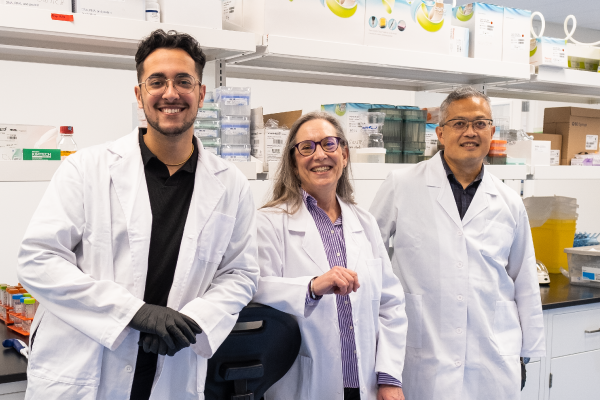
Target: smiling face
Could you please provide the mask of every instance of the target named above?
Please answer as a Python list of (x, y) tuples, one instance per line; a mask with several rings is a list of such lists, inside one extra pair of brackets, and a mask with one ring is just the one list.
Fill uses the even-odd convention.
[[(206, 88), (198, 83), (190, 94), (182, 94), (175, 90), (172, 81), (168, 81), (167, 90), (161, 95), (151, 96), (145, 88), (146, 84), (138, 85), (135, 90), (139, 108), (143, 108), (149, 127), (166, 136), (178, 136), (192, 128), (196, 117), (198, 108), (202, 106)], [(145, 82), (150, 77), (160, 77), (168, 79), (174, 79), (187, 74), (199, 80), (194, 61), (187, 52), (181, 49), (171, 49), (161, 48), (154, 51), (144, 60), (143, 67), (144, 72), (140, 82)]]
[[(335, 196), (338, 181), (342, 175), (344, 169), (348, 162), (348, 148), (340, 143), (337, 149), (333, 152), (325, 152), (320, 145), (317, 145), (314, 153), (309, 156), (303, 156), (294, 148), (294, 153), (296, 164), (296, 171), (299, 178), (303, 189), (317, 199), (331, 196)], [(331, 136), (338, 137), (336, 130), (328, 121), (320, 119), (315, 119), (304, 123), (298, 130), (296, 136), (295, 144), (308, 140), (318, 142), (327, 137)]]
[[(467, 166), (480, 165), (485, 157), (489, 152), (491, 141), (495, 131), (493, 126), (483, 131), (475, 131), (471, 123), (465, 132), (458, 132), (452, 129), (451, 124), (446, 124), (442, 127), (437, 127), (436, 130), (440, 143), (444, 145), (444, 156), (456, 165), (463, 165)], [(452, 102), (448, 108), (446, 122), (456, 118), (463, 118), (471, 121), (477, 119), (492, 119), (491, 109), (485, 99), (478, 97), (472, 97)]]

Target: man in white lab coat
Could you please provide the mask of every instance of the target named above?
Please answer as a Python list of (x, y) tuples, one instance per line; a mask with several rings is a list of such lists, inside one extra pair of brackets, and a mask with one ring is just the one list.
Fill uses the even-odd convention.
[(381, 187), (370, 210), (377, 220), (385, 243), (393, 236), (393, 268), (401, 281), (405, 292), (408, 321), (407, 349), (403, 377), (406, 400), (497, 400), (518, 399), (521, 386), (521, 367), (519, 357), (537, 357), (545, 355), (542, 309), (536, 271), (535, 255), (526, 211), (520, 196), (488, 172), (482, 161), (488, 153), (494, 131), (489, 98), (471, 88), (459, 88), (449, 95), (441, 107), (440, 125), (436, 132), (445, 149), (430, 160), (391, 173)]
[(194, 137), (193, 126), (198, 109), (203, 103), (205, 88), (201, 83), (205, 57), (197, 42), (189, 35), (158, 30), (141, 42), (136, 57), (139, 84), (135, 88), (139, 106), (144, 109), (148, 125), (112, 143), (85, 149), (65, 159), (53, 178), (27, 230), (19, 256), (18, 274), (21, 282), (41, 304), (31, 328), (31, 355), (29, 361), (27, 399), (143, 400), (150, 399), (203, 399), (207, 362), (231, 331), (241, 310), (252, 298), (256, 290), (258, 275), (255, 229), (255, 209), (247, 181), (235, 167), (207, 151)]

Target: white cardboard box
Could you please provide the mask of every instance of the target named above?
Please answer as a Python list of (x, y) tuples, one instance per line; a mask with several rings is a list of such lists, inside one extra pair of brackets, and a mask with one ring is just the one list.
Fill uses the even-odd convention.
[(472, 3), (453, 8), (453, 15), (452, 24), (458, 26), (469, 28), (469, 57), (482, 59), (486, 59), (502, 61), (503, 35), (503, 26), (504, 14), (503, 7), (484, 3)]
[(160, 6), (161, 22), (165, 23), (183, 25), (202, 27), (216, 29), (222, 29), (222, 18), (223, 0), (157, 0)]
[(568, 56), (566, 42), (564, 39), (560, 39), (545, 37), (538, 37), (538, 38), (530, 40), (530, 64), (538, 66), (540, 65), (553, 66), (563, 68), (568, 68)]
[(529, 48), (530, 38), (531, 16), (531, 11), (514, 8), (504, 7), (503, 34), (503, 42), (502, 61), (508, 62), (525, 63), (529, 63)]
[(463, 57), (469, 57), (469, 29), (465, 27), (451, 26), (450, 29), (450, 55), (458, 56)]
[(506, 146), (506, 155), (513, 158), (522, 158), (526, 159), (526, 164), (533, 166), (537, 165), (544, 166), (552, 165), (550, 163), (551, 141), (535, 140), (522, 140)]
[(394, 48), (431, 53), (449, 54), (450, 30), (452, 21), (451, 10), (451, 5), (444, 5), (442, 0), (430, 1), (416, 0), (409, 3), (407, 0), (366, 0), (365, 37), (365, 45)]
[(72, 13), (72, 0), (54, 0), (50, 1), (38, 0), (0, 0), (0, 5), (23, 7), (35, 9), (45, 9), (58, 12), (68, 13), (68, 14)]
[(364, 0), (296, 0), (292, 1), (284, 0), (223, 0), (223, 29), (251, 32), (262, 35), (274, 35), (342, 43), (363, 44), (364, 40), (364, 27), (365, 11)]
[(13, 160), (13, 155), (17, 149), (30, 148), (56, 148), (57, 143), (57, 139), (59, 135), (57, 128), (53, 126), (30, 125), (4, 124), (0, 123), (0, 160), (5, 161)]
[(145, 20), (145, 0), (122, 0), (118, 1), (110, 0), (73, 0), (73, 12), (78, 13), (92, 15), (97, 15), (120, 18), (141, 20)]
[(356, 149), (360, 148), (362, 142), (361, 129), (362, 125), (368, 122), (367, 113), (374, 105), (367, 103), (339, 103), (335, 104), (327, 104), (321, 106), (321, 110), (325, 111), (339, 119), (344, 129), (350, 151), (351, 158), (355, 158), (356, 154)]

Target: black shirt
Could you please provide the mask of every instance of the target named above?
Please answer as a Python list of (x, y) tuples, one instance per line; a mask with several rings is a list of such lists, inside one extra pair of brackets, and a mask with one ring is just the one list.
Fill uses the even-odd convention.
[(484, 168), (483, 164), (480, 172), (473, 182), (472, 182), (465, 188), (457, 181), (452, 171), (448, 165), (444, 157), (444, 153), (442, 150), (441, 155), (442, 162), (448, 178), (455, 200), (461, 220), (462, 220), (468, 209), (471, 203), (482, 180), (484, 172)]
[[(152, 223), (148, 262), (148, 266), (144, 296), (144, 302), (155, 305), (166, 306), (169, 294), (173, 281), (184, 229), (194, 188), (195, 174), (198, 158), (197, 140), (193, 138), (193, 153), (186, 163), (176, 172), (171, 176), (167, 166), (158, 159), (146, 146), (143, 137), (147, 129), (139, 128), (139, 141), (152, 214)], [(156, 370), (157, 354), (145, 353), (141, 347), (139, 347), (130, 400), (145, 400), (149, 398)]]

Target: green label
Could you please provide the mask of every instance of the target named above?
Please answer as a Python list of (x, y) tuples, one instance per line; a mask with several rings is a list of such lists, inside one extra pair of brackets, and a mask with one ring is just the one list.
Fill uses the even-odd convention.
[(61, 160), (61, 153), (60, 149), (23, 149), (23, 160)]

